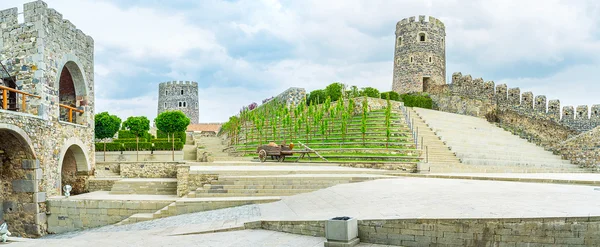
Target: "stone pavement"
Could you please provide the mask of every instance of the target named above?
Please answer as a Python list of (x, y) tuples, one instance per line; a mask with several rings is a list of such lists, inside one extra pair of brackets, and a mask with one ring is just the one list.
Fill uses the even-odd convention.
[[(112, 246), (116, 242), (125, 246), (166, 246), (174, 241), (165, 239), (174, 239), (182, 246), (283, 246), (322, 246), (323, 238), (316, 238), (260, 231), (245, 231), (166, 237), (175, 234), (190, 234), (210, 230), (241, 226), (245, 222), (260, 220), (322, 220), (337, 216), (352, 216), (361, 219), (443, 218), (511, 218), (589, 216), (600, 216), (600, 191), (591, 186), (493, 181), (399, 177), (392, 179), (384, 179), (358, 183), (343, 184), (309, 193), (286, 197), (277, 202), (265, 204), (244, 206), (177, 216), (122, 226), (110, 226), (62, 235), (51, 235), (36, 241), (35, 245), (50, 246), (57, 246), (66, 241), (74, 246), (95, 246), (105, 244)], [(34, 244), (20, 243), (13, 246), (34, 246)], [(67, 238), (60, 241), (53, 238)]]
[[(243, 230), (229, 232), (215, 233), (196, 235), (170, 236), (164, 236), (159, 234), (155, 231), (141, 231), (134, 234), (130, 232), (102, 232), (88, 233), (75, 238), (66, 240), (62, 239), (50, 240), (35, 240), (19, 243), (12, 243), (6, 246), (35, 247), (41, 246), (48, 247), (80, 247), (103, 246), (119, 247), (142, 246), (147, 247), (170, 246), (195, 246), (212, 247), (245, 246), (251, 247), (256, 246), (281, 246), (322, 247), (326, 239), (322, 237), (315, 237), (299, 235), (263, 230)], [(383, 247), (388, 245), (380, 245), (364, 243), (356, 246), (361, 247)]]
[(600, 185), (600, 174), (595, 173), (589, 174), (591, 173), (441, 173), (419, 174), (398, 173), (393, 175), (404, 177), (438, 178), (457, 179), (489, 180), (500, 181), (515, 181), (524, 182), (545, 183), (566, 184), (589, 185)]

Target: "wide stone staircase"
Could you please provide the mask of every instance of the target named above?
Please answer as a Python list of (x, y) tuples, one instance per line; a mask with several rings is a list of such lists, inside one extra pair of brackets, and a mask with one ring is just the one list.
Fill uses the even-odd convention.
[[(429, 141), (424, 141), (426, 146), (432, 147), (430, 151), (430, 162), (431, 172), (448, 172), (452, 171), (475, 172), (589, 172), (585, 169), (580, 168), (544, 149), (496, 126), (480, 118), (420, 108), (413, 108), (412, 111), (416, 114), (415, 125), (420, 122), (427, 125), (419, 124), (419, 133), (424, 137), (428, 137)], [(452, 161), (443, 146), (436, 142), (430, 131), (434, 133), (443, 144), (460, 160), (461, 164)]]
[(111, 189), (110, 194), (131, 194), (154, 195), (176, 195), (177, 187), (177, 178), (125, 178), (119, 180), (115, 182)]

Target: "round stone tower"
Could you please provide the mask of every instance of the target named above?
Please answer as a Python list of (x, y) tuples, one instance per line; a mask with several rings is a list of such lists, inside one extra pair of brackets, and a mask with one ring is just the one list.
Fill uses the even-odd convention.
[(168, 110), (180, 110), (185, 113), (187, 117), (191, 119), (191, 124), (197, 124), (199, 120), (198, 90), (198, 86), (197, 82), (183, 81), (175, 81), (160, 83), (159, 86), (158, 114)]
[(428, 21), (425, 21), (425, 16), (420, 16), (417, 22), (414, 17), (406, 18), (398, 22), (395, 33), (396, 37), (396, 41), (394, 57), (394, 62), (393, 83), (392, 90), (401, 94), (405, 93), (422, 92), (427, 90), (428, 85), (437, 84), (445, 85), (446, 71), (445, 40), (445, 26), (441, 21), (433, 17), (429, 17)]

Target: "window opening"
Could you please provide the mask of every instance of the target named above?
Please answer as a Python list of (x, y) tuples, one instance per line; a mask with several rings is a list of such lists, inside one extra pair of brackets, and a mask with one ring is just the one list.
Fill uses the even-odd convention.
[(424, 33), (420, 33), (419, 36), (419, 41), (423, 42), (426, 41), (426, 34)]

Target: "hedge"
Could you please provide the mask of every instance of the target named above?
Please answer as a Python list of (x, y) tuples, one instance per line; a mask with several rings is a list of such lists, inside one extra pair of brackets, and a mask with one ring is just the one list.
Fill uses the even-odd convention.
[[(173, 139), (163, 138), (158, 138), (156, 139), (152, 139), (151, 141), (152, 143), (161, 142), (171, 142), (172, 140)], [(177, 138), (175, 138), (175, 142), (181, 142), (181, 139)]]
[[(166, 150), (171, 151), (173, 147), (173, 143), (171, 142), (155, 142), (154, 145), (154, 150)], [(182, 142), (175, 142), (174, 144), (175, 150), (182, 150), (184, 145)]]
[(405, 106), (410, 107), (417, 107), (429, 109), (432, 109), (433, 105), (433, 102), (429, 95), (419, 94), (403, 94), (400, 96)]
[[(144, 151), (151, 151), (152, 149), (152, 143), (146, 142), (141, 142), (137, 143), (133, 142), (126, 142), (128, 143), (123, 143), (124, 150), (127, 151), (137, 151), (135, 150)], [(137, 150), (136, 148), (137, 146)]]
[[(171, 151), (173, 146), (173, 142), (168, 142), (155, 142), (153, 147), (152, 144), (154, 143), (144, 142), (139, 142), (139, 151)], [(106, 143), (106, 151), (136, 151), (136, 143), (132, 142), (120, 143), (113, 142), (111, 143)], [(100, 142), (95, 142), (95, 150), (98, 152), (104, 151), (104, 143)], [(181, 142), (175, 142), (174, 145), (176, 151), (182, 150), (185, 145)]]
[(397, 92), (391, 91), (387, 92), (385, 92), (381, 93), (381, 99), (387, 99), (389, 93), (389, 96), (390, 100), (399, 101), (401, 100), (400, 96)]
[[(106, 151), (122, 151), (123, 147), (122, 143), (107, 142), (106, 145)], [(100, 151), (104, 151), (104, 143), (102, 142), (96, 142), (95, 145), (95, 151), (99, 152)]]
[[(118, 139), (114, 139), (113, 142), (118, 143), (135, 142), (136, 142), (136, 138), (120, 138)], [(146, 140), (142, 138), (140, 138), (139, 142), (145, 142)]]
[[(175, 137), (176, 139), (180, 139), (182, 143), (186, 143), (186, 139), (187, 135), (185, 131), (181, 131), (183, 132), (177, 132), (175, 133)], [(167, 134), (159, 130), (157, 130), (157, 138), (160, 139), (168, 139)], [(172, 136), (172, 134), (169, 134), (169, 136)]]
[[(128, 130), (120, 130), (118, 133), (118, 139), (133, 139), (135, 142), (136, 136), (133, 134)], [(154, 139), (154, 136), (149, 133), (144, 133), (144, 134), (141, 138), (140, 136), (140, 141), (145, 140), (149, 140)]]

